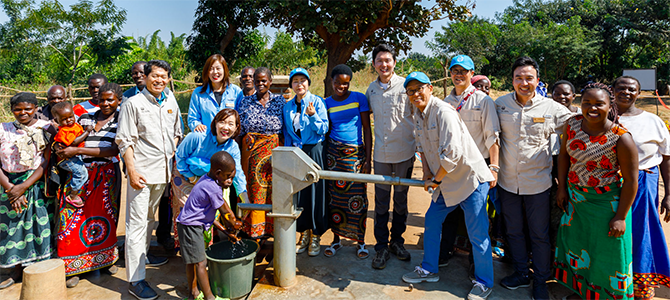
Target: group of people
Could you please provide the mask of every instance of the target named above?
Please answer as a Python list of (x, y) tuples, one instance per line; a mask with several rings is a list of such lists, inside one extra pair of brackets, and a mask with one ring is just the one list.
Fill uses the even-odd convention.
[[(273, 235), (273, 222), (263, 211), (253, 211), (236, 216), (236, 203), (272, 204), (272, 149), (281, 145), (299, 147), (323, 169), (357, 173), (371, 173), (410, 178), (419, 152), (425, 189), (432, 192), (432, 202), (426, 214), (422, 264), (401, 278), (408, 283), (439, 282), (438, 269), (447, 266), (453, 244), (454, 216), (461, 214), (472, 246), (470, 275), (473, 285), (467, 299), (487, 299), (494, 285), (488, 203), (495, 209), (515, 271), (499, 283), (509, 289), (532, 286), (533, 299), (549, 299), (546, 281), (553, 278), (576, 292), (569, 299), (615, 298), (653, 298), (655, 286), (670, 285), (670, 261), (659, 218), (670, 221), (670, 188), (667, 184), (659, 215), (658, 174), (667, 182), (670, 171), (670, 134), (661, 119), (634, 106), (641, 88), (638, 79), (622, 76), (609, 86), (592, 82), (581, 91), (581, 109), (572, 105), (577, 89), (568, 81), (557, 81), (551, 88), (551, 100), (538, 92), (540, 68), (532, 58), (520, 57), (511, 67), (514, 91), (495, 100), (489, 96), (491, 81), (485, 76), (476, 74), (472, 58), (458, 54), (448, 67), (454, 87), (444, 100), (434, 96), (430, 79), (423, 72), (413, 72), (404, 78), (395, 73), (396, 51), (385, 43), (373, 48), (372, 61), (378, 76), (364, 93), (348, 90), (354, 73), (346, 64), (338, 65), (330, 72), (333, 94), (325, 99), (310, 93), (311, 77), (305, 68), (295, 68), (288, 77), (295, 96), (289, 99), (271, 92), (272, 72), (265, 67), (242, 69), (239, 87), (233, 84), (226, 60), (216, 53), (207, 59), (201, 75), (203, 85), (192, 91), (186, 123), (191, 132), (185, 136), (179, 105), (168, 85), (172, 68), (165, 61), (136, 62), (130, 69), (135, 86), (125, 92), (98, 73), (88, 79), (91, 100), (72, 106), (62, 86), (52, 86), (47, 93), (48, 103), (40, 108), (33, 93), (19, 93), (9, 101), (15, 120), (0, 127), (0, 186), (0, 268), (15, 268), (11, 276), (0, 283), (2, 289), (19, 280), (23, 266), (52, 257), (64, 259), (69, 288), (76, 285), (78, 274), (99, 270), (114, 274), (119, 254), (116, 235), (122, 174), (127, 175), (125, 258), (129, 292), (139, 299), (155, 299), (158, 295), (146, 281), (145, 267), (163, 265), (168, 259), (148, 254), (156, 213), (161, 221), (156, 231), (160, 244), (179, 249), (185, 262), (190, 297), (214, 298), (206, 276), (205, 245), (213, 243), (215, 226), (235, 240), (238, 229), (243, 236), (261, 241)], [(329, 229), (335, 237), (322, 253), (330, 258), (342, 248), (341, 237), (356, 241), (356, 257), (366, 259), (370, 254), (365, 242), (368, 201), (365, 183), (321, 180), (300, 191), (294, 198), (303, 211), (296, 224), (300, 235), (295, 253), (321, 254), (320, 237)], [(375, 184), (374, 269), (384, 269), (392, 255), (405, 262), (412, 258), (403, 245), (408, 213), (408, 187)], [(551, 187), (556, 189), (556, 206), (563, 211), (553, 254), (550, 236)]]

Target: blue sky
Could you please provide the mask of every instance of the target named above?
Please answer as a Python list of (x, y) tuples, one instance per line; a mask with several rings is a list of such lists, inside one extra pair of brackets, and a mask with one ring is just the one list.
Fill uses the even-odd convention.
[[(148, 35), (159, 29), (161, 38), (165, 41), (169, 41), (171, 31), (178, 35), (183, 33), (190, 34), (196, 8), (198, 1), (194, 0), (115, 0), (116, 5), (127, 10), (127, 20), (122, 31), (124, 35), (137, 37)], [(473, 14), (483, 17), (493, 18), (496, 12), (501, 12), (508, 6), (512, 4), (513, 0), (475, 0), (476, 5)], [(413, 47), (412, 51), (427, 54), (431, 53), (425, 46), (425, 42), (432, 39), (436, 31), (449, 22), (447, 20), (433, 22), (431, 30), (424, 38), (412, 38)], [(77, 0), (59, 0), (66, 7), (79, 1)], [(8, 19), (4, 12), (0, 10), (0, 23), (6, 23)], [(276, 30), (270, 27), (260, 28), (272, 36)], [(427, 6), (433, 1), (426, 1)], [(461, 0), (459, 4), (466, 3)]]

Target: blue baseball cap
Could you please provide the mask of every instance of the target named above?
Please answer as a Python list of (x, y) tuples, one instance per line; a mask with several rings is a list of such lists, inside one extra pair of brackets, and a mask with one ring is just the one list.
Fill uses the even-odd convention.
[(452, 59), (449, 68), (450, 69), (456, 65), (460, 65), (462, 67), (467, 70), (474, 70), (475, 68), (473, 60), (468, 56), (466, 55), (458, 55), (453, 58)]
[(410, 81), (411, 82), (412, 80), (416, 80), (422, 83), (426, 83), (429, 84), (431, 83), (430, 80), (426, 74), (422, 72), (413, 72), (408, 75), (405, 80), (404, 85), (405, 89)]
[(294, 69), (290, 72), (289, 79), (289, 85), (291, 85), (292, 79), (295, 75), (304, 75), (307, 79), (309, 84), (311, 85), (311, 80), (309, 75), (306, 69), (299, 67)]

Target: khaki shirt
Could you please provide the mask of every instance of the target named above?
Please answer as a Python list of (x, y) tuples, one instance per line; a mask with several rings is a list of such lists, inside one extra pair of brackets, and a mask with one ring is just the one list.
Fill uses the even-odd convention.
[(499, 97), (495, 102), (502, 132), (501, 138), (500, 169), (498, 184), (507, 191), (521, 195), (529, 195), (538, 194), (551, 187), (551, 178), (552, 158), (549, 147), (551, 133), (559, 133), (568, 118), (573, 115), (567, 108), (551, 99), (537, 94), (522, 107), (516, 100), (516, 93), (512, 93)]
[(374, 161), (384, 163), (397, 163), (406, 161), (412, 158), (416, 150), (414, 133), (413, 118), (412, 112), (414, 109), (412, 105), (409, 101), (403, 86), (405, 78), (399, 76), (394, 74), (389, 82), (389, 87), (385, 90), (382, 88), (378, 79), (372, 82), (369, 86), (366, 92), (370, 108), (373, 114), (374, 122), (374, 138), (375, 136), (373, 157)]
[(163, 184), (168, 182), (171, 175), (172, 160), (176, 149), (176, 145), (174, 139), (183, 137), (180, 110), (173, 93), (165, 89), (166, 98), (160, 106), (156, 100), (145, 88), (141, 93), (131, 97), (123, 102), (119, 115), (119, 122), (115, 141), (118, 145), (122, 156), (129, 147), (133, 147), (135, 168), (137, 172), (145, 177), (148, 184)]
[(466, 126), (452, 106), (433, 96), (429, 101), (424, 111), (420, 112), (417, 108), (415, 117), (416, 135), (418, 151), (423, 153), (431, 172), (436, 175), (441, 166), (448, 172), (437, 189), (431, 199), (435, 202), (442, 192), (446, 206), (454, 206), (465, 200), (477, 188), (480, 183), (493, 181), (494, 178), (485, 161), (468, 131)]
[[(462, 119), (469, 131), (483, 157), (486, 159), (490, 158), (489, 150), (494, 144), (499, 143), (500, 126), (494, 102), (490, 97), (483, 92), (476, 90), (466, 101), (459, 112)], [(460, 104), (464, 96), (476, 89), (471, 85), (460, 95), (455, 95), (455, 88), (451, 92), (444, 100), (455, 108)]]

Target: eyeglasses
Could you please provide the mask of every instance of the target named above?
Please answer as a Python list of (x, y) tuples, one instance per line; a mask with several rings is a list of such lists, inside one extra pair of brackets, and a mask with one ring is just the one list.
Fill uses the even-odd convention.
[(428, 84), (425, 84), (423, 85), (417, 89), (412, 90), (408, 89), (407, 88), (406, 93), (408, 96), (412, 96), (423, 91), (424, 88), (428, 86)]
[(471, 70), (459, 69), (461, 70), (453, 69), (449, 72), (453, 75), (465, 75), (469, 73), (470, 71)]

